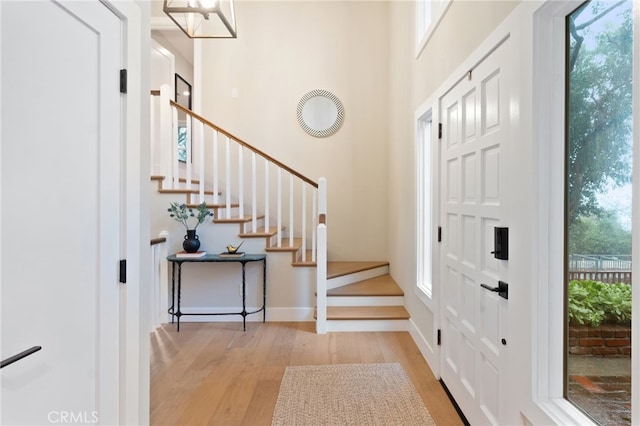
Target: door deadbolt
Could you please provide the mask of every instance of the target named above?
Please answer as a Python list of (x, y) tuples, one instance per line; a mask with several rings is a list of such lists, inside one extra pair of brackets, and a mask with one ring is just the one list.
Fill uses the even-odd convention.
[(509, 260), (509, 239), (508, 237), (509, 233), (507, 227), (494, 227), (494, 249), (491, 253), (496, 259), (505, 260)]

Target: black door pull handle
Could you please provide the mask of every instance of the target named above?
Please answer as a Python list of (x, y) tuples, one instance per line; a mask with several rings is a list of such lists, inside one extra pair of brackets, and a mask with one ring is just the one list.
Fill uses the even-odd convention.
[(492, 287), (484, 283), (480, 286), (490, 291), (494, 292), (498, 292), (499, 290), (499, 288), (497, 287)]
[(501, 281), (498, 282), (498, 287), (492, 287), (486, 284), (482, 283), (481, 287), (493, 292), (497, 292), (499, 296), (505, 298), (503, 299), (508, 299), (508, 283)]
[(42, 349), (42, 347), (40, 346), (34, 346), (20, 353), (1, 361), (0, 366), (0, 368), (3, 368), (30, 355)]

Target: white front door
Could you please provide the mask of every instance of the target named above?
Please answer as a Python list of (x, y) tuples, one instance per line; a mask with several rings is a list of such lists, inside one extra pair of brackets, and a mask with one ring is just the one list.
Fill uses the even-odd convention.
[(6, 358), (33, 346), (42, 346), (42, 350), (1, 370), (1, 424), (119, 424), (119, 379), (120, 375), (119, 314), (120, 201), (121, 193), (121, 96), (119, 92), (119, 70), (122, 59), (121, 20), (99, 1), (19, 1), (1, 1), (0, 5), (1, 53), (1, 297), (1, 358)]
[(505, 179), (503, 149), (507, 143), (509, 119), (508, 86), (504, 75), (506, 40), (442, 98), (440, 108), (443, 132), (440, 144), (441, 195), (440, 204), (440, 224), (442, 228), (441, 261), (440, 270), (442, 299), (441, 320), (442, 331), (441, 378), (471, 424), (500, 424), (505, 414), (504, 375), (507, 351), (507, 329), (506, 325), (508, 301), (480, 284), (496, 289), (500, 280), (508, 283), (507, 268), (508, 260), (497, 260), (494, 256), (494, 227), (508, 227), (503, 200)]

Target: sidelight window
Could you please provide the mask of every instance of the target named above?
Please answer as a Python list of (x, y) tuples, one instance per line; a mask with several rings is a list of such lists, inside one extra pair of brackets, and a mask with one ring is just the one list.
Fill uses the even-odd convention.
[(633, 0), (609, 1), (592, 0), (583, 4), (566, 18), (566, 97), (565, 214), (565, 364), (564, 394), (566, 398), (600, 424), (631, 424), (631, 265), (632, 225), (631, 214), (633, 125), (632, 121), (633, 39)]
[(417, 120), (417, 139), (416, 143), (417, 171), (417, 259), (417, 285), (420, 292), (430, 298), (432, 297), (432, 267), (433, 263), (432, 248), (434, 243), (433, 220), (433, 191), (432, 178), (433, 174), (432, 159), (432, 120), (430, 109)]

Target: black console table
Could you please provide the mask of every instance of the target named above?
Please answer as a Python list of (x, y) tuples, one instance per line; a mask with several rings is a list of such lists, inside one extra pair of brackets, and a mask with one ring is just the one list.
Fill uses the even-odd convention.
[[(168, 311), (172, 316), (172, 324), (177, 317), (177, 330), (179, 333), (180, 325), (180, 318), (184, 315), (241, 315), (243, 318), (243, 330), (246, 331), (246, 316), (263, 311), (263, 322), (265, 322), (266, 316), (266, 254), (246, 254), (241, 257), (226, 257), (215, 254), (208, 254), (199, 258), (179, 257), (174, 254), (167, 257), (167, 260), (172, 263), (172, 304)], [(242, 311), (230, 313), (184, 313), (180, 311), (181, 295), (181, 276), (183, 263), (232, 263), (230, 262), (240, 263), (242, 267)], [(250, 312), (246, 312), (246, 292), (245, 267), (248, 262), (261, 262), (263, 263), (263, 304), (260, 309)], [(175, 296), (176, 290), (176, 280), (177, 282), (177, 305)]]

